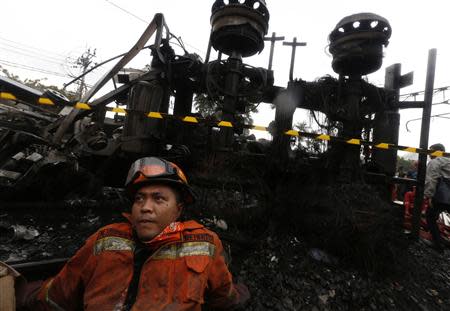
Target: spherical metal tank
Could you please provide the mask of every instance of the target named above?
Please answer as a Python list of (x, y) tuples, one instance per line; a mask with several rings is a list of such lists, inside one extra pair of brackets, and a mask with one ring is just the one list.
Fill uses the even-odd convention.
[(231, 55), (233, 52), (239, 54), (243, 57), (251, 56), (262, 51), (264, 47), (264, 35), (267, 34), (268, 29), (269, 13), (264, 0), (216, 0), (212, 7), (211, 24), (212, 28), (211, 41), (213, 47), (224, 54)]
[(329, 36), (329, 50), (333, 57), (332, 66), (334, 71), (339, 74), (348, 76), (353, 75), (365, 75), (376, 71), (382, 66), (383, 48), (388, 45), (391, 34), (391, 27), (387, 19), (372, 13), (360, 13), (345, 17), (339, 22)]

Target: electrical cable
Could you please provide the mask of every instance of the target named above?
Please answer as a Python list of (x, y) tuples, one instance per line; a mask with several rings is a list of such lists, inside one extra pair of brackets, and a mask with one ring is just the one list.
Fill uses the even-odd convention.
[[(411, 122), (415, 121), (422, 120), (422, 118), (414, 118), (416, 119), (411, 119), (406, 122), (405, 126), (407, 131), (410, 132), (409, 127), (408, 129), (408, 124)], [(429, 118), (437, 117), (441, 117), (445, 115), (450, 115), (450, 112), (446, 113), (443, 113), (429, 116), (431, 117)]]
[(58, 62), (53, 60), (42, 58), (44, 57), (40, 57), (37, 55), (27, 54), (27, 53), (19, 51), (15, 51), (15, 50), (0, 46), (0, 49), (11, 52), (17, 54), (23, 55), (24, 56), (33, 58), (38, 59), (42, 61), (43, 61), (55, 64), (61, 65), (62, 63), (63, 62)]
[(143, 19), (129, 11), (121, 7), (113, 2), (109, 0), (104, 0), (107, 2), (120, 10), (133, 17), (139, 20), (148, 25), (149, 23), (149, 22)]
[[(73, 83), (99, 67), (109, 62), (125, 55), (129, 53), (127, 52), (119, 55), (117, 55), (104, 61), (99, 63), (92, 67), (91, 68), (80, 75), (76, 77), (72, 80), (65, 84), (64, 85), (63, 89), (65, 89), (65, 88)], [(154, 45), (150, 45), (143, 47), (141, 51), (148, 48), (150, 48)]]
[[(105, 0), (106, 2), (110, 4), (127, 14), (131, 16), (148, 25), (149, 23), (149, 22), (140, 17), (133, 13), (129, 11), (109, 0)], [(203, 51), (187, 43), (180, 43), (180, 40), (179, 42), (181, 46), (182, 44), (182, 48), (186, 51), (187, 50), (183, 47), (186, 45), (199, 52), (203, 54), (204, 55), (206, 55), (207, 54)], [(169, 32), (169, 34), (178, 40), (179, 40), (179, 38)]]
[(178, 46), (180, 46), (183, 50), (185, 54), (189, 54), (185, 47), (183, 42), (182, 42), (181, 38), (174, 35), (173, 33), (169, 32), (170, 37), (169, 40), (172, 38), (175, 38), (177, 40), (178, 44)]
[(49, 74), (66, 78), (71, 76), (60, 73), (44, 69), (36, 67), (24, 65), (19, 63), (11, 62), (4, 60), (0, 59), (0, 64), (1, 64), (13, 67), (24, 69), (28, 70), (42, 73)]
[[(15, 41), (0, 37), (0, 40), (6, 41), (23, 47), (16, 47), (17, 49), (26, 50), (26, 51), (41, 54), (45, 56), (50, 58), (54, 58), (56, 60), (63, 60), (67, 59), (67, 56), (65, 55), (54, 52), (39, 48), (29, 45)], [(14, 47), (15, 46), (5, 43), (1, 43), (0, 41), (0, 44), (8, 45), (12, 47)], [(48, 54), (52, 54), (56, 56), (51, 56)], [(43, 52), (38, 52), (38, 51), (42, 51)]]
[[(407, 96), (408, 97), (413, 96), (417, 96), (421, 94), (425, 93), (425, 91), (419, 91), (417, 92), (413, 92), (399, 95), (401, 96), (399, 97), (403, 97)], [(439, 92), (439, 91), (443, 91), (450, 90), (450, 86), (443, 86), (445, 87), (434, 88), (433, 90), (433, 94)]]

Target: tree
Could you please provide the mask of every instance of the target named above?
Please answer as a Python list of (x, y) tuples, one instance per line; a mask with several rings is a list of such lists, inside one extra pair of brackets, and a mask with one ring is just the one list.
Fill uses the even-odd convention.
[[(194, 106), (199, 112), (203, 118), (207, 118), (209, 119), (213, 118), (217, 120), (222, 120), (222, 113), (221, 109), (223, 105), (223, 96), (218, 97), (214, 98), (206, 94), (200, 93), (202, 94), (197, 94), (194, 98)], [(243, 103), (246, 108), (244, 113), (235, 113), (235, 121), (237, 128), (242, 128), (243, 125), (253, 125), (253, 120), (251, 116), (251, 113), (259, 111), (257, 109), (258, 104), (246, 101)]]
[(397, 171), (398, 171), (402, 170), (404, 173), (415, 170), (416, 169), (414, 165), (415, 160), (406, 159), (400, 156), (397, 156)]
[[(316, 140), (311, 138), (297, 138), (297, 147), (302, 149), (309, 153), (317, 154), (320, 153), (324, 152), (326, 145), (323, 141)], [(305, 121), (304, 121), (297, 123), (293, 126), (299, 131), (311, 133), (317, 133), (317, 131), (314, 131), (310, 125)]]

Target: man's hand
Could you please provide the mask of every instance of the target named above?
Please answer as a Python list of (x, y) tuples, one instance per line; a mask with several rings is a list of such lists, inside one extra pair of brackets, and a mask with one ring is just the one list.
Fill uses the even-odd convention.
[(427, 197), (424, 197), (424, 201), (425, 201), (427, 206), (429, 207), (427, 208), (431, 208), (432, 206), (432, 202), (431, 198)]
[(234, 285), (234, 286), (239, 295), (240, 299), (239, 300), (239, 304), (241, 305), (248, 301), (250, 298), (250, 293), (246, 285), (242, 283), (238, 283)]
[(27, 310), (31, 308), (31, 306), (36, 299), (38, 293), (40, 289), (44, 283), (45, 282), (41, 280), (37, 280), (37, 281), (28, 282), (27, 281), (25, 286), (23, 286), (20, 290), (16, 290), (16, 294), (17, 308), (24, 308)]

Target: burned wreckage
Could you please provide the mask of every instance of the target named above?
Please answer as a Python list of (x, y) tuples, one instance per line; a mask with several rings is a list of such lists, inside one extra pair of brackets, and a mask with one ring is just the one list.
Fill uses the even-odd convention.
[[(266, 36), (269, 28), (269, 12), (264, 0), (216, 0), (212, 7), (211, 23), (212, 29), (205, 61), (192, 52), (177, 56), (171, 45), (172, 36), (162, 14), (157, 14), (134, 46), (81, 98), (74, 102), (53, 91), (41, 92), (6, 78), (0, 78), (1, 101), (0, 106), (0, 211), (29, 210), (52, 207), (63, 208), (77, 203), (91, 207), (124, 204), (121, 191), (129, 164), (137, 158), (146, 155), (162, 156), (186, 167), (194, 186), (199, 191), (198, 210), (206, 211), (211, 203), (210, 194), (223, 202), (213, 210), (224, 218), (235, 216), (236, 223), (244, 225), (264, 217), (283, 194), (283, 183), (291, 183), (292, 190), (303, 186), (309, 190), (301, 193), (317, 199), (329, 185), (372, 184), (384, 201), (390, 201), (389, 186), (395, 179), (399, 132), (399, 109), (431, 106), (431, 97), (422, 102), (399, 102), (399, 89), (412, 83), (412, 74), (402, 75), (400, 63), (387, 68), (385, 87), (378, 87), (367, 82), (362, 77), (381, 69), (383, 50), (389, 43), (392, 28), (385, 18), (369, 12), (344, 17), (329, 34), (329, 51), (333, 57), (332, 68), (340, 77), (336, 79), (328, 76), (313, 82), (293, 78), (296, 47), (306, 45), (295, 40), (283, 43), (292, 47), (290, 81), (286, 87), (274, 85), (273, 50), (280, 37)], [(273, 104), (276, 110), (275, 119), (268, 128), (245, 123), (242, 117), (251, 107), (251, 103)], [(315, 116), (320, 113), (325, 117), (319, 133), (309, 133), (293, 130), (293, 115), (297, 108), (307, 109)], [(152, 52), (150, 69), (137, 76), (120, 73), (124, 66), (142, 50), (149, 48)], [(244, 63), (244, 59), (262, 51), (266, 42), (270, 42), (271, 51), (268, 68), (258, 68)], [(194, 94), (202, 95), (215, 104), (216, 113), (206, 116), (193, 112)], [(309, 154), (301, 143), (293, 151), (292, 143), (298, 136), (322, 142), (322, 153)], [(273, 139), (269, 144), (257, 141), (249, 135), (247, 129), (271, 131)], [(434, 62), (432, 52), (429, 63), (428, 95), (433, 88)], [(94, 98), (100, 89), (112, 78), (116, 89)], [(216, 60), (210, 60), (212, 48), (219, 52)], [(276, 209), (274, 220), (279, 213), (291, 213), (292, 210)], [(293, 204), (309, 205), (306, 199)], [(153, 37), (155, 43), (146, 46)]]

